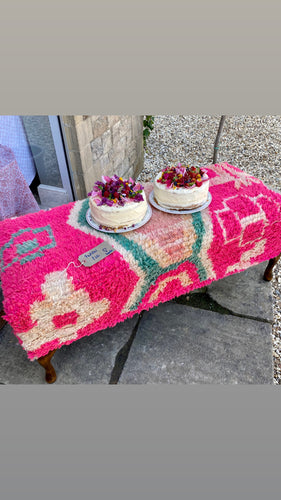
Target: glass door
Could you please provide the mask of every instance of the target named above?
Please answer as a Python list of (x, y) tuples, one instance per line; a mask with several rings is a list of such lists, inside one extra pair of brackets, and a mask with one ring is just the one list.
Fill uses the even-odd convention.
[(22, 121), (33, 158), (36, 171), (35, 180), (32, 187), (36, 190), (39, 198), (39, 203), (43, 206), (51, 207), (63, 204), (73, 200), (73, 194), (67, 164), (60, 126), (59, 120), (57, 116), (46, 116), (21, 116)]

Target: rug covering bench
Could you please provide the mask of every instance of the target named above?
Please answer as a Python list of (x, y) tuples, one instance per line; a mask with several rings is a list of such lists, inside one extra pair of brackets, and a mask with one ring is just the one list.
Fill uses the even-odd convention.
[[(135, 314), (198, 288), (204, 287), (213, 281), (244, 270), (251, 266), (270, 259), (275, 263), (281, 251), (281, 195), (269, 189), (259, 180), (226, 163), (206, 166), (210, 179), (211, 204), (203, 211), (191, 214), (174, 215), (160, 211), (152, 207), (152, 217), (148, 223), (136, 230), (120, 234), (111, 234), (98, 231), (89, 226), (85, 217), (89, 204), (87, 199), (74, 202), (47, 210), (0, 222), (0, 264), (5, 316), (30, 360), (40, 359), (42, 364), (54, 351), (62, 346), (121, 322)], [(105, 241), (116, 249), (112, 254), (90, 267), (81, 266), (78, 257)], [(148, 182), (145, 186), (147, 196), (154, 186)]]

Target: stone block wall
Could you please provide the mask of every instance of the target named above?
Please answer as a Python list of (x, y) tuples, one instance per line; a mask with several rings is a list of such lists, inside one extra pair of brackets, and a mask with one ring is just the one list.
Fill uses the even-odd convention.
[(75, 116), (63, 116), (62, 120), (64, 132), (68, 147), (72, 179), (77, 198), (81, 199), (87, 196), (87, 194), (92, 188), (96, 180), (100, 180), (102, 175), (111, 175), (116, 174), (125, 178), (130, 176), (136, 178), (142, 170), (143, 166), (143, 116), (129, 115), (99, 115), (93, 116), (77, 115)]

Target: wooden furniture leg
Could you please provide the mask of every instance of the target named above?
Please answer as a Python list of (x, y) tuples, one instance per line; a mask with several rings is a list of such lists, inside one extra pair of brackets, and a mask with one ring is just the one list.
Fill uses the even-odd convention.
[(4, 314), (4, 310), (1, 310), (0, 313), (0, 330), (6, 325), (7, 321), (2, 317)]
[(269, 281), (271, 281), (273, 277), (273, 272), (272, 272), (274, 267), (278, 261), (281, 255), (280, 253), (277, 257), (270, 259), (266, 269), (263, 276), (264, 280)]
[(39, 364), (45, 368), (46, 373), (45, 378), (46, 382), (50, 384), (55, 382), (57, 377), (56, 378), (56, 373), (54, 368), (51, 363), (51, 359), (57, 349), (51, 351), (46, 355), (41, 357), (37, 360)]

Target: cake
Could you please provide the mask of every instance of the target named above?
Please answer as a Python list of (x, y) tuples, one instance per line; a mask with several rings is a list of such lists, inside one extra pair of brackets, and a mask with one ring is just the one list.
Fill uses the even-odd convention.
[(194, 209), (203, 205), (208, 200), (209, 182), (207, 171), (203, 168), (179, 164), (177, 166), (165, 167), (156, 177), (154, 181), (154, 198), (158, 205), (164, 208), (181, 210)]
[(115, 175), (111, 177), (103, 176), (101, 181), (96, 182), (93, 189), (88, 195), (90, 197), (89, 204), (91, 215), (95, 222), (104, 228), (111, 229), (117, 229), (130, 227), (140, 222), (144, 217), (147, 211), (148, 206), (143, 186), (131, 178), (128, 181)]

